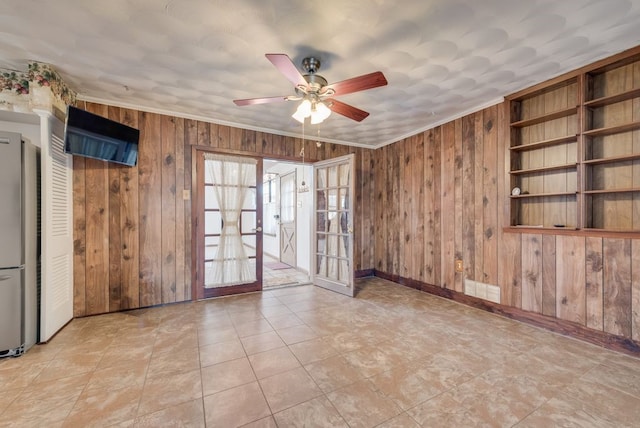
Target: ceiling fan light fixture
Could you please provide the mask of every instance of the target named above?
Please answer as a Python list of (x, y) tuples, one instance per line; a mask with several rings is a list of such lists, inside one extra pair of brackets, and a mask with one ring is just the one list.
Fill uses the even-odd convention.
[(296, 110), (296, 112), (291, 116), (300, 123), (303, 123), (306, 117), (308, 117), (311, 115), (312, 107), (311, 103), (308, 99), (304, 99), (299, 105)]
[(322, 122), (330, 116), (331, 110), (327, 107), (325, 103), (321, 102), (317, 102), (315, 106), (315, 110), (312, 109), (311, 116), (311, 124), (318, 124)]

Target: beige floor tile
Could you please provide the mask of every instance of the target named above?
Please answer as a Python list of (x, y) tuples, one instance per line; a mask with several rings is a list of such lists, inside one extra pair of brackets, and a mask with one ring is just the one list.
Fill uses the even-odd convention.
[(213, 344), (200, 347), (200, 363), (203, 368), (211, 365), (244, 357), (246, 356), (243, 346), (239, 339), (236, 339), (231, 341), (215, 343)]
[(296, 343), (313, 339), (319, 336), (318, 334), (306, 325), (301, 325), (297, 326), (291, 327), (276, 330), (277, 332), (283, 340), (287, 345), (291, 345)]
[(268, 316), (267, 320), (271, 325), (274, 329), (278, 330), (290, 327), (298, 326), (304, 324), (304, 322), (298, 318), (295, 314), (286, 314), (284, 315), (272, 316)]
[(214, 326), (198, 329), (198, 341), (200, 347), (217, 343), (224, 342), (232, 341), (238, 339), (238, 336), (235, 329), (231, 325), (225, 328), (219, 329)]
[(195, 370), (190, 372), (166, 376), (154, 379), (147, 379), (144, 388), (137, 415), (140, 416), (155, 412), (171, 406), (194, 400), (202, 397), (202, 391), (200, 370)]
[(250, 355), (286, 346), (280, 337), (275, 331), (269, 332), (242, 338), (241, 341), (247, 354)]
[(108, 348), (102, 356), (96, 368), (99, 369), (127, 364), (132, 364), (150, 360), (153, 348), (153, 343), (138, 346), (132, 345), (121, 346), (119, 345), (113, 345)]
[(239, 359), (225, 362), (202, 368), (201, 372), (203, 388), (203, 393), (205, 396), (209, 395), (255, 381), (256, 379), (252, 368), (247, 358), (245, 357)]
[(257, 382), (253, 382), (248, 384), (240, 386), (211, 395), (204, 397), (205, 418), (207, 426), (231, 428), (243, 426), (251, 422), (260, 420), (271, 415), (271, 412), (267, 404), (260, 388)]
[(412, 418), (407, 414), (403, 413), (377, 426), (376, 428), (420, 428), (420, 425)]
[(310, 285), (231, 297), (75, 319), (45, 345), (35, 346), (20, 358), (0, 359), (0, 385), (5, 389), (0, 398), (0, 426), (47, 427), (89, 425), (120, 427), (170, 425), (179, 426), (228, 426), (245, 425), (257, 428), (305, 424), (299, 420), (341, 426), (337, 414), (352, 426), (481, 426), (635, 426), (640, 418), (640, 359), (616, 353), (375, 278), (358, 281), (360, 291), (354, 300)]
[(273, 417), (269, 415), (269, 417), (264, 418), (250, 423), (242, 426), (244, 427), (241, 428), (278, 428), (278, 427)]
[(328, 393), (327, 396), (338, 411), (351, 427), (355, 428), (360, 427), (372, 427), (384, 422), (398, 415), (403, 411), (389, 398), (375, 388), (371, 382), (367, 380), (363, 380), (356, 383), (335, 391)]
[(259, 381), (270, 408), (275, 413), (304, 402), (313, 398), (320, 396), (322, 392), (303, 368), (301, 367), (295, 369), (274, 375)]
[(486, 422), (474, 414), (454, 399), (452, 395), (448, 393), (444, 393), (434, 398), (424, 402), (406, 412), (423, 427), (452, 427), (450, 428), (485, 426)]
[(266, 319), (258, 319), (260, 320), (251, 321), (236, 325), (235, 327), (238, 337), (242, 338), (272, 331), (274, 330)]
[(361, 373), (341, 355), (337, 355), (320, 361), (306, 365), (305, 368), (310, 375), (322, 390), (326, 393), (338, 389), (362, 379)]
[(147, 378), (154, 378), (197, 370), (200, 366), (200, 354), (198, 346), (185, 348), (179, 352), (166, 351), (160, 352), (154, 351), (148, 366)]
[(162, 410), (136, 418), (133, 426), (137, 428), (154, 428), (163, 426), (168, 427), (183, 427), (196, 428), (205, 427), (205, 423), (203, 403), (203, 399), (197, 399), (174, 406), (168, 407)]
[(153, 348), (153, 353), (178, 353), (192, 349), (197, 349), (198, 345), (198, 340), (196, 331), (195, 330), (187, 332), (158, 333)]
[(339, 352), (331, 346), (324, 338), (317, 338), (306, 341), (299, 342), (289, 346), (289, 348), (303, 365), (324, 359), (335, 355)]
[(274, 417), (278, 425), (282, 427), (333, 428), (349, 427), (328, 399), (324, 395), (316, 398), (275, 414)]
[(384, 395), (392, 399), (401, 409), (406, 410), (443, 392), (448, 388), (443, 384), (432, 379), (427, 380), (420, 376), (419, 370), (413, 365), (407, 366), (400, 366), (375, 376), (370, 379), (377, 389), (381, 391)]
[(100, 369), (93, 372), (89, 381), (84, 391), (107, 390), (118, 390), (127, 387), (134, 388), (143, 386), (145, 381), (148, 363), (144, 360), (138, 363), (126, 364), (114, 367), (108, 367), (104, 369)]
[(78, 375), (30, 385), (21, 392), (8, 406), (2, 414), (1, 420), (14, 421), (17, 426), (37, 426), (27, 422), (31, 420), (38, 421), (42, 420), (42, 416), (46, 416), (53, 422), (64, 420), (73, 407), (76, 401), (89, 381), (90, 373)]
[(96, 368), (102, 357), (100, 354), (91, 354), (87, 355), (76, 355), (57, 358), (51, 361), (40, 373), (33, 381), (35, 383), (40, 383), (91, 372)]
[(258, 379), (265, 378), (272, 375), (290, 370), (301, 366), (300, 364), (293, 354), (287, 347), (283, 347), (248, 356), (249, 360)]
[(84, 392), (79, 398), (68, 417), (65, 420), (65, 425), (71, 427), (102, 427), (125, 421), (131, 420), (135, 417), (142, 391), (142, 386), (137, 387), (125, 388), (117, 390), (107, 390), (103, 389), (88, 391)]

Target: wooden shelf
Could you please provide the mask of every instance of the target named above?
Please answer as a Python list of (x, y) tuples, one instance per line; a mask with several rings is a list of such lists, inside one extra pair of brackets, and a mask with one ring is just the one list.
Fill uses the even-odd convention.
[(584, 102), (585, 107), (592, 108), (602, 107), (608, 105), (613, 104), (631, 99), (640, 97), (640, 87), (623, 93), (610, 96), (603, 97)]
[(534, 198), (551, 197), (570, 196), (574, 196), (579, 192), (554, 192), (550, 193), (542, 193), (526, 194), (514, 195), (510, 195), (510, 198), (515, 199)]
[(631, 131), (640, 128), (640, 122), (635, 122), (611, 127), (600, 128), (584, 131), (583, 135), (591, 137), (600, 136), (604, 136), (609, 135)]
[(640, 192), (640, 188), (621, 188), (619, 189), (609, 189), (591, 190), (587, 190), (583, 191), (584, 195), (602, 194), (606, 194), (627, 193)]
[(571, 164), (558, 165), (543, 167), (526, 169), (518, 170), (514, 170), (510, 171), (510, 174), (515, 175), (520, 175), (534, 173), (546, 172), (550, 171), (559, 170), (573, 169), (577, 168), (577, 163), (573, 163)]
[(579, 229), (574, 226), (563, 226), (559, 227), (551, 226), (526, 225), (525, 225), (513, 225), (509, 227), (521, 229), (522, 228), (526, 229), (545, 230), (551, 230), (555, 231), (562, 230), (577, 230)]
[(612, 157), (591, 159), (582, 162), (586, 165), (594, 165), (619, 162), (635, 160), (640, 159), (640, 153), (634, 153), (636, 154), (622, 155)]
[(524, 144), (519, 145), (508, 148), (513, 151), (522, 151), (531, 150), (558, 145), (565, 144), (571, 142), (577, 141), (577, 135), (571, 135), (550, 139), (544, 140), (532, 143)]
[(560, 118), (569, 116), (577, 114), (578, 108), (577, 106), (566, 109), (557, 111), (532, 118), (518, 121), (511, 123), (511, 126), (517, 128), (529, 126), (553, 120)]

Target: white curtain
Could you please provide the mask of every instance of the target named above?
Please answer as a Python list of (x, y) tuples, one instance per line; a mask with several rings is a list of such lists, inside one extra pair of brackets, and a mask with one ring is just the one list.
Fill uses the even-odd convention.
[(204, 158), (207, 165), (205, 169), (209, 175), (208, 181), (213, 184), (214, 193), (222, 220), (222, 224), (218, 248), (213, 260), (208, 267), (205, 278), (205, 288), (220, 287), (254, 282), (256, 278), (255, 266), (251, 263), (243, 244), (240, 227), (241, 211), (251, 185), (255, 185), (256, 173), (256, 159), (211, 154), (207, 153)]

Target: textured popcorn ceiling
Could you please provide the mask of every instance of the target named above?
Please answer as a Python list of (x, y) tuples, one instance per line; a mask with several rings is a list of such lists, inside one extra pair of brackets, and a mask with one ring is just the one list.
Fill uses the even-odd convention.
[[(316, 54), (323, 62), (319, 73), (332, 83), (378, 70), (384, 72), (390, 85), (337, 98), (371, 113), (361, 124), (334, 113), (320, 126), (321, 139), (352, 145), (381, 146), (501, 100), (505, 95), (631, 47), (640, 44), (640, 0), (411, 0), (325, 0), (321, 1), (263, 0), (58, 0), (54, 1), (4, 0), (0, 3), (0, 67), (24, 70), (29, 59), (53, 64), (70, 86), (77, 90), (81, 99), (154, 111), (287, 135), (300, 135), (302, 126), (291, 118), (297, 102), (236, 107), (232, 99), (286, 95), (294, 95), (293, 87), (263, 55), (267, 53), (287, 53), (298, 66), (303, 57)], [(306, 133), (316, 136), (316, 127), (307, 126)]]

